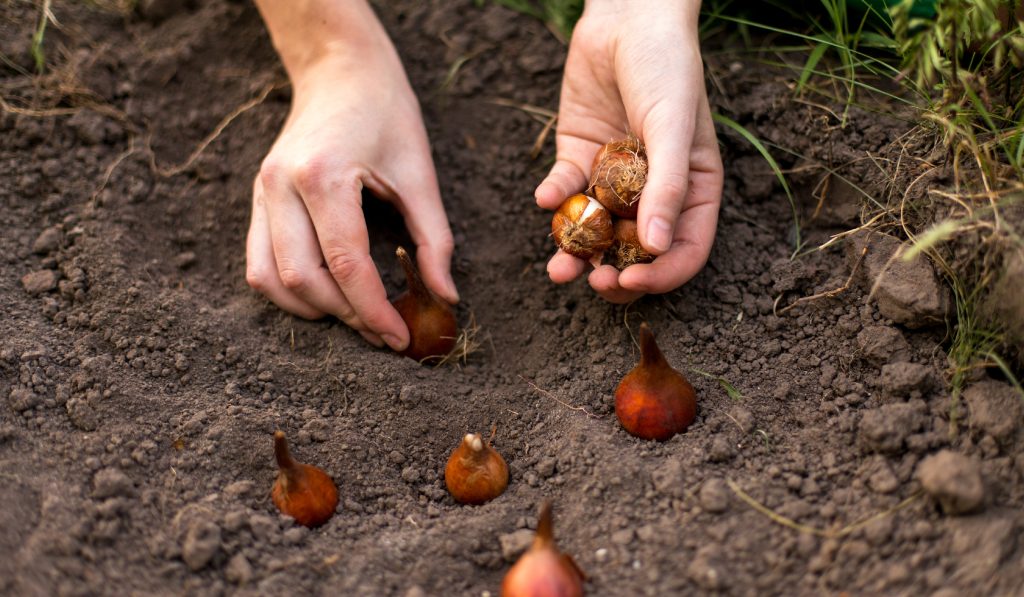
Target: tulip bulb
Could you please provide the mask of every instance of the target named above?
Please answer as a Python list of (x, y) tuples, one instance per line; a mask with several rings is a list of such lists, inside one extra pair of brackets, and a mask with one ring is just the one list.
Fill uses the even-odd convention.
[(585, 576), (570, 555), (559, 552), (553, 537), (552, 506), (549, 501), (542, 505), (535, 538), (531, 547), (520, 558), (504, 578), (501, 590), (502, 597), (581, 597), (583, 593), (583, 583)]
[(640, 193), (647, 179), (648, 165), (645, 147), (637, 137), (631, 135), (626, 138), (606, 144), (596, 154), (593, 162), (588, 192), (617, 217), (636, 219)]
[(558, 247), (571, 255), (587, 260), (608, 248), (613, 240), (613, 229), (611, 217), (607, 210), (594, 199), (583, 194), (577, 194), (566, 199), (556, 212), (552, 220), (552, 234)]
[(650, 329), (645, 322), (640, 328), (640, 347), (641, 357), (638, 365), (625, 376), (618, 386), (615, 396), (615, 412), (622, 426), (631, 434), (640, 438), (664, 441), (685, 430), (695, 419), (697, 410), (696, 394), (693, 387), (683, 375), (671, 367), (656, 344)]
[(401, 354), (421, 362), (437, 362), (454, 349), (458, 332), (456, 319), (450, 305), (427, 288), (419, 274), (409, 255), (401, 246), (395, 251), (406, 275), (408, 289), (391, 302), (409, 328), (410, 340), (408, 347)]
[(454, 450), (446, 464), (445, 473), (445, 482), (448, 490), (456, 501), (466, 504), (482, 504), (495, 498), (502, 494), (508, 485), (509, 473), (507, 463), (497, 451), (492, 448), (489, 441), (485, 443), (480, 434), (472, 433), (465, 435), (459, 446)]
[(655, 257), (644, 249), (639, 240), (637, 221), (628, 219), (618, 219), (614, 225), (614, 241), (610, 248), (605, 254), (610, 264), (622, 271), (632, 265), (640, 263), (650, 263)]
[(338, 493), (336, 485), (326, 473), (317, 467), (296, 462), (291, 456), (285, 436), (282, 431), (274, 431), (274, 451), (279, 471), (271, 492), (272, 501), (281, 512), (295, 519), (298, 523), (308, 527), (316, 527), (325, 523), (333, 515), (338, 503)]

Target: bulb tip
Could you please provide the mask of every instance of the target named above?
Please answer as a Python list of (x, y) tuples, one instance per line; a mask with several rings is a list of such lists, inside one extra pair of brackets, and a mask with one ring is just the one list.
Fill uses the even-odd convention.
[(475, 433), (469, 433), (465, 435), (464, 441), (468, 447), (474, 451), (478, 452), (483, 449), (483, 443), (480, 435)]
[(281, 430), (275, 430), (273, 435), (276, 440), (284, 440), (285, 438), (285, 433)]

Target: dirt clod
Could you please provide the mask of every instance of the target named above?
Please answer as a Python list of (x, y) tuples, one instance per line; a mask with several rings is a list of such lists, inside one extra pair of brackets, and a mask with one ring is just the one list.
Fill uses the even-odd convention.
[(993, 380), (985, 380), (972, 385), (963, 392), (963, 398), (968, 406), (971, 426), (990, 435), (998, 441), (1004, 442), (1014, 439), (1024, 420), (1024, 406), (1022, 406), (1022, 398), (1015, 388), (1005, 383)]
[(216, 523), (209, 521), (198, 521), (189, 527), (184, 539), (181, 550), (182, 558), (191, 571), (199, 571), (209, 564), (220, 549), (221, 543), (221, 529)]
[(966, 514), (979, 510), (984, 504), (986, 496), (985, 487), (978, 463), (975, 459), (949, 450), (943, 450), (926, 458), (918, 465), (916, 474), (924, 491), (938, 502), (945, 513), (952, 515)]
[(923, 255), (907, 262), (901, 257), (905, 247), (895, 237), (882, 233), (870, 232), (856, 235), (850, 245), (850, 254), (858, 258), (865, 246), (868, 250), (863, 259), (862, 276), (882, 314), (895, 322), (911, 328), (919, 328), (943, 323), (948, 315), (951, 302), (948, 289), (941, 283), (932, 264)]

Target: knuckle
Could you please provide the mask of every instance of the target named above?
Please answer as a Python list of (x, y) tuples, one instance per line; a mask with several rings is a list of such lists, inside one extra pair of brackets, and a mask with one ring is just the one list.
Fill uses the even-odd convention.
[(258, 177), (260, 182), (264, 188), (274, 188), (281, 179), (285, 170), (285, 166), (280, 159), (273, 155), (269, 155), (262, 161)]
[(308, 283), (308, 277), (302, 272), (296, 268), (292, 267), (284, 267), (279, 270), (279, 275), (283, 286), (288, 289), (294, 292), (299, 292), (305, 289)]
[(248, 266), (246, 272), (246, 281), (251, 288), (261, 293), (265, 292), (269, 284), (267, 273), (264, 269), (253, 266)]
[(687, 178), (683, 173), (664, 173), (659, 182), (660, 189), (663, 194), (677, 204), (681, 204), (688, 186), (688, 182)]
[(303, 194), (318, 192), (324, 185), (326, 174), (330, 171), (325, 159), (320, 157), (309, 157), (293, 167), (292, 175), (296, 189)]
[(339, 250), (335, 250), (325, 257), (328, 269), (332, 276), (343, 286), (354, 281), (362, 265), (363, 259), (359, 256), (349, 251)]

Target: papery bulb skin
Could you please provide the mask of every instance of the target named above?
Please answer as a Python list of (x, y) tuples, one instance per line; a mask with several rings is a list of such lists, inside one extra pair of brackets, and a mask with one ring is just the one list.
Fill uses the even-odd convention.
[(458, 331), (457, 322), (451, 306), (428, 289), (422, 280), (409, 255), (403, 248), (398, 247), (396, 254), (406, 274), (408, 289), (391, 301), (410, 331), (410, 341), (408, 347), (401, 354), (422, 363), (433, 363), (441, 360), (455, 348)]
[(296, 462), (291, 456), (285, 436), (282, 431), (275, 431), (274, 436), (274, 451), (279, 471), (271, 492), (272, 501), (281, 512), (295, 519), (298, 523), (311, 528), (319, 526), (327, 522), (334, 513), (338, 503), (338, 493), (336, 485), (326, 473), (317, 467)]
[(615, 396), (615, 412), (621, 424), (630, 434), (643, 439), (663, 441), (685, 430), (696, 419), (697, 405), (694, 388), (683, 375), (670, 366), (656, 344), (650, 328), (645, 322), (640, 328), (640, 346), (641, 356), (639, 364), (625, 376), (618, 386)]
[(654, 260), (654, 256), (647, 252), (639, 241), (637, 221), (629, 219), (619, 219), (614, 224), (614, 241), (605, 255), (609, 263), (621, 271), (632, 265), (640, 263), (649, 263)]
[(500, 496), (508, 486), (509, 472), (507, 464), (501, 455), (482, 439), (480, 434), (472, 433), (466, 435), (448, 459), (445, 470), (445, 482), (448, 490), (455, 500), (464, 504), (480, 505)]
[(636, 219), (638, 211), (640, 194), (646, 182), (648, 171), (648, 164), (646, 150), (643, 144), (637, 137), (630, 135), (625, 139), (609, 142), (598, 151), (593, 161), (588, 192), (614, 215), (621, 218)]
[(582, 597), (585, 576), (570, 555), (559, 552), (553, 537), (552, 507), (550, 502), (545, 502), (542, 506), (534, 542), (509, 571), (502, 582), (501, 597)]
[(552, 217), (552, 235), (558, 247), (573, 256), (587, 260), (608, 248), (612, 244), (613, 226), (611, 216), (605, 208), (594, 199), (583, 194), (576, 194), (565, 200)]

